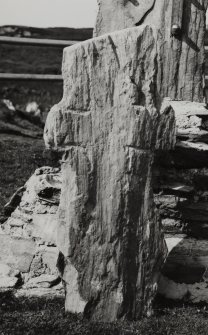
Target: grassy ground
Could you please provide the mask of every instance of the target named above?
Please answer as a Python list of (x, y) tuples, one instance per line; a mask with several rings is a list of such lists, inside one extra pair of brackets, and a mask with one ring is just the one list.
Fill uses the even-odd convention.
[[(61, 334), (66, 335), (150, 335), (208, 335), (208, 310), (203, 307), (179, 307), (169, 308), (165, 307), (164, 303), (157, 304), (155, 308), (155, 315), (137, 322), (120, 322), (111, 324), (93, 323), (80, 316), (65, 313), (63, 298), (16, 298), (12, 292), (0, 293), (0, 335), (5, 335), (32, 334), (43, 335), (52, 334), (57, 335)], [(4, 205), (16, 189), (24, 184), (37, 167), (45, 165), (53, 166), (57, 165), (57, 159), (45, 151), (44, 142), (40, 139), (36, 140), (19, 136), (0, 134), (0, 220), (3, 222), (5, 218), (3, 210)]]
[(18, 45), (12, 45), (0, 44), (0, 72), (10, 73), (25, 73), (48, 74), (60, 74), (61, 70), (62, 56), (63, 52), (62, 48), (48, 47), (31, 46), (27, 46), (27, 45), (23, 47)]
[(64, 302), (63, 298), (15, 298), (12, 292), (0, 293), (0, 335), (34, 334), (43, 335), (51, 334), (58, 335), (60, 334), (67, 335), (208, 335), (208, 311), (203, 308), (192, 307), (184, 308), (185, 307), (175, 308), (157, 309), (154, 316), (135, 322), (99, 323), (91, 322), (80, 315), (74, 315), (64, 312)]
[[(61, 74), (61, 68), (63, 49), (62, 47), (37, 46), (21, 45), (11, 45), (0, 43), (0, 72), (17, 73), (25, 73), (48, 74)], [(25, 32), (29, 33), (29, 37), (36, 38), (47, 38), (83, 41), (92, 37), (92, 28), (72, 29), (74, 28), (38, 28), (11, 26), (10, 29), (10, 34), (6, 27), (0, 27), (0, 35), (15, 36), (24, 36)]]
[[(36, 334), (40, 335), (43, 334), (86, 335), (168, 335), (208, 335), (208, 312), (205, 308), (193, 307), (180, 307), (169, 308), (165, 307), (164, 303), (157, 304), (155, 310), (155, 316), (131, 323), (123, 322), (110, 324), (92, 323), (80, 316), (65, 314), (63, 298), (16, 298), (12, 292), (0, 293), (0, 335)], [(15, 136), (0, 134), (0, 217), (1, 221), (5, 220), (3, 209), (4, 204), (8, 201), (10, 197), (17, 188), (25, 183), (36, 168), (45, 165), (53, 166), (57, 164), (57, 159), (48, 154), (45, 149), (43, 140), (36, 140), (19, 136)]]

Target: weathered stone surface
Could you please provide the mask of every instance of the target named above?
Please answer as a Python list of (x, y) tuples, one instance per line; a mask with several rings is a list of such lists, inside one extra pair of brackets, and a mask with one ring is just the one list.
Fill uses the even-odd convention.
[(52, 108), (47, 119), (44, 136), (47, 148), (63, 151), (62, 169), (63, 185), (59, 210), (58, 247), (63, 255), (59, 262), (59, 268), (66, 286), (66, 310), (74, 312), (83, 312), (93, 319), (109, 321), (119, 318), (135, 318), (148, 313), (156, 290), (158, 270), (165, 257), (165, 250), (160, 230), (160, 222), (156, 213), (151, 189), (153, 153), (154, 149), (162, 150), (172, 148), (175, 142), (174, 113), (170, 105), (159, 113), (160, 99), (156, 99), (155, 94), (157, 71), (157, 48), (154, 31), (147, 25), (100, 37), (65, 49), (63, 62), (64, 94), (62, 101)]
[(38, 277), (42, 275), (47, 274), (57, 275), (58, 272), (57, 267), (57, 262), (59, 255), (59, 251), (57, 247), (48, 246), (42, 245), (38, 245), (36, 249), (36, 252), (32, 261), (30, 268), (30, 270), (25, 279), (25, 281), (26, 281), (31, 278)]
[(11, 288), (15, 288), (18, 283), (21, 276), (20, 277), (20, 272), (13, 267), (6, 264), (2, 262), (0, 262), (0, 290), (10, 289)]
[[(96, 28), (94, 33), (97, 36), (116, 29), (122, 29), (134, 26), (142, 21), (133, 20), (139, 12), (143, 16), (142, 22), (154, 24), (160, 31), (160, 37), (157, 44), (161, 46), (158, 58), (158, 83), (157, 87), (159, 95), (163, 97), (169, 97), (174, 100), (187, 100), (185, 101), (169, 102), (175, 111), (177, 128), (177, 138), (183, 142), (178, 142), (175, 151), (169, 155), (160, 154), (160, 166), (166, 166), (159, 175), (160, 182), (155, 184), (157, 193), (157, 204), (161, 213), (165, 230), (173, 234), (181, 232), (185, 230), (189, 235), (199, 237), (206, 237), (207, 226), (206, 221), (207, 194), (206, 187), (202, 180), (207, 180), (202, 174), (202, 168), (207, 167), (207, 145), (208, 141), (207, 130), (207, 110), (204, 103), (204, 52), (205, 15), (208, 2), (201, 0), (196, 3), (188, 0), (179, 1), (171, 0), (156, 0), (153, 7), (144, 14), (143, 9), (143, 3), (148, 8), (148, 2), (134, 2), (133, 16), (131, 11), (132, 1), (115, 1), (110, 5), (110, 1), (99, 0), (99, 11)], [(197, 284), (194, 283), (192, 288), (187, 289), (188, 284), (184, 284), (185, 290), (178, 289), (178, 283), (175, 283), (170, 291), (175, 298), (184, 297), (190, 290), (192, 297), (197, 297)], [(176, 255), (174, 254), (173, 258), (169, 258), (167, 264), (172, 264), (173, 273), (177, 273), (179, 278), (183, 277), (182, 267), (178, 268), (174, 262)], [(187, 268), (186, 248), (178, 248), (180, 256)], [(171, 36), (172, 25), (178, 25), (179, 34)], [(199, 299), (191, 299), (198, 302), (203, 296), (203, 290), (199, 289), (198, 295)], [(170, 174), (175, 169), (175, 178)], [(192, 251), (195, 256), (197, 251), (193, 247)], [(196, 265), (200, 260), (196, 257)], [(194, 273), (194, 264), (193, 269), (188, 272)], [(199, 287), (206, 287), (204, 283)], [(166, 287), (171, 287), (166, 283)]]
[(145, 16), (153, 7), (155, 3), (155, 0), (139, 0), (141, 1), (133, 0), (118, 0), (114, 1), (110, 0), (98, 0), (99, 9), (97, 17), (96, 24), (94, 31), (94, 36), (99, 36), (111, 32), (135, 26), (142, 21)]
[(60, 169), (56, 168), (45, 167), (43, 168), (37, 169), (33, 176), (28, 180), (24, 187), (25, 191), (18, 206), (11, 215), (11, 216), (2, 226), (3, 230), (8, 234), (15, 236), (39, 239), (39, 242), (50, 244), (55, 244), (57, 231), (56, 232), (57, 217), (56, 215), (58, 207), (61, 189), (61, 182)]
[(24, 238), (13, 237), (9, 235), (4, 234), (0, 234), (0, 242), (1, 246), (0, 261), (21, 272), (28, 272), (35, 252), (35, 244), (33, 240), (32, 239)]
[[(65, 300), (65, 305), (68, 310), (73, 313), (82, 313), (87, 305), (87, 301), (83, 299), (79, 291), (79, 274), (75, 267), (72, 265), (69, 259), (66, 259), (65, 264), (64, 270), (62, 278), (65, 284), (65, 289), (66, 293)], [(97, 285), (101, 284), (98, 282), (96, 283), (92, 282), (92, 285), (95, 285), (95, 291), (96, 289), (96, 285)]]
[(64, 298), (64, 293), (63, 286), (62, 284), (56, 285), (58, 286), (47, 288), (43, 287), (33, 288), (19, 288), (19, 289), (14, 291), (14, 293), (15, 297), (19, 298), (20, 297), (42, 297), (47, 297), (51, 299), (52, 297)]
[(42, 256), (42, 261), (44, 265), (45, 263), (46, 268), (49, 269), (49, 273), (55, 274), (57, 271), (57, 262), (59, 255), (59, 251), (57, 247), (53, 247), (51, 246), (47, 248), (45, 248), (43, 249)]
[[(206, 12), (208, 1), (206, 0), (193, 1), (187, 0), (158, 0), (152, 1), (138, 0), (119, 0), (115, 1), (109, 0), (99, 0), (99, 11), (94, 35), (97, 36), (117, 30), (132, 27), (141, 23), (154, 25), (160, 32), (158, 39), (159, 60), (158, 67), (158, 74), (157, 91), (163, 97), (168, 97), (174, 100), (182, 100), (204, 102), (204, 43), (206, 16)], [(172, 25), (176, 25), (181, 29), (177, 35), (172, 34)]]
[(37, 277), (33, 278), (31, 278), (24, 286), (24, 288), (38, 288), (36, 287), (45, 288), (49, 288), (56, 285), (56, 284), (60, 283), (61, 280), (59, 280), (58, 276), (54, 275), (48, 275), (44, 274)]
[(18, 278), (14, 277), (4, 276), (5, 277), (0, 277), (0, 289), (11, 289), (16, 287), (14, 286), (16, 286), (18, 282)]
[(164, 106), (167, 104), (172, 106), (174, 110), (176, 119), (176, 125), (177, 135), (178, 139), (187, 141), (196, 142), (201, 142), (208, 143), (208, 133), (207, 129), (208, 111), (207, 107), (205, 103), (201, 103), (186, 101), (172, 101), (169, 99), (165, 99)]
[(10, 266), (2, 262), (0, 262), (0, 277), (10, 276), (11, 277), (17, 277), (19, 275), (19, 271), (11, 268)]

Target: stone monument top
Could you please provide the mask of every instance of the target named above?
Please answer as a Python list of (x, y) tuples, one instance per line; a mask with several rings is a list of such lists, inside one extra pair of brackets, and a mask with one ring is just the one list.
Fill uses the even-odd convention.
[(99, 10), (98, 14), (95, 28), (94, 32), (94, 36), (98, 36), (106, 33), (131, 27), (140, 24), (148, 13), (149, 13), (155, 4), (155, 0), (114, 0), (116, 1), (108, 0), (98, 0)]

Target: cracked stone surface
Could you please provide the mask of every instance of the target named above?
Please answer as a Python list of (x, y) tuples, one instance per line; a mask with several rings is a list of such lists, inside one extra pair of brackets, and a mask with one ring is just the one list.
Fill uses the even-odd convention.
[(153, 7), (155, 3), (155, 0), (114, 0), (116, 1), (108, 0), (98, 0), (99, 9), (98, 13), (95, 27), (94, 32), (94, 37), (99, 36), (111, 32), (135, 26), (142, 22), (144, 18)]
[[(188, 0), (137, 0), (98, 0), (99, 8), (94, 34), (95, 37), (118, 30), (122, 30), (142, 24), (150, 24), (159, 30), (158, 39), (158, 52), (160, 60), (158, 62), (158, 75), (157, 88), (158, 94), (164, 98), (168, 97), (174, 100), (182, 100), (204, 102), (204, 90), (205, 86), (204, 75), (204, 39), (205, 35), (207, 0), (192, 1)], [(177, 25), (181, 28), (179, 36), (172, 36), (172, 25)]]
[(166, 255), (166, 251), (160, 229), (160, 222), (155, 209), (152, 192), (152, 165), (155, 147), (159, 150), (167, 150), (173, 147), (175, 142), (175, 128), (174, 113), (171, 106), (167, 106), (159, 112), (160, 103), (155, 96), (155, 88), (157, 77), (157, 48), (154, 29), (149, 26), (143, 26), (102, 36), (65, 49), (63, 60), (64, 93), (62, 101), (53, 107), (47, 118), (44, 136), (46, 147), (63, 152), (62, 165), (63, 186), (60, 199), (58, 236), (57, 245), (62, 254), (59, 265), (66, 288), (66, 310), (74, 312), (83, 312), (93, 320), (111, 321), (120, 318), (136, 318), (149, 313), (151, 309), (151, 305), (157, 286), (158, 271)]

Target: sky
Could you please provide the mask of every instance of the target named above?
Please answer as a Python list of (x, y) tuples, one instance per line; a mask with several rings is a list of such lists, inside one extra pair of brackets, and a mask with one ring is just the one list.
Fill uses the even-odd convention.
[(0, 0), (0, 26), (5, 25), (24, 25), (38, 27), (57, 27), (55, 26), (64, 27), (92, 27), (94, 26), (97, 10), (97, 0)]
[[(0, 26), (5, 25), (23, 25), (39, 27), (57, 27), (55, 26), (64, 27), (94, 27), (95, 20), (97, 11), (97, 0), (0, 0)], [(208, 22), (208, 16), (207, 19)]]

